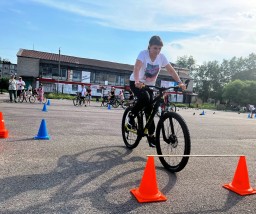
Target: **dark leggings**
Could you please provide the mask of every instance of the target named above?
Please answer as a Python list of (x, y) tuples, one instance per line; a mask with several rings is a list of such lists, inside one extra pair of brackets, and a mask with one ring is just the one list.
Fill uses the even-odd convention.
[[(134, 81), (130, 81), (130, 88), (134, 94), (137, 98), (137, 102), (136, 103), (131, 111), (136, 117), (138, 113), (138, 112), (144, 109), (146, 115), (147, 120), (148, 118), (151, 113), (153, 108), (151, 104), (150, 103), (152, 102), (153, 98), (153, 91), (149, 89), (144, 88), (140, 89), (135, 87), (135, 83)], [(155, 126), (154, 119), (148, 131), (149, 135), (150, 135), (154, 134), (155, 128)]]

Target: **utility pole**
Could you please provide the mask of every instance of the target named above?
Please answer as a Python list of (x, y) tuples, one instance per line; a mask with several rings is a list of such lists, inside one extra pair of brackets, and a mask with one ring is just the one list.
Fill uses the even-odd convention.
[(59, 54), (58, 67), (58, 77), (57, 90), (57, 95), (59, 91), (59, 84), (60, 70), (60, 47), (59, 50)]

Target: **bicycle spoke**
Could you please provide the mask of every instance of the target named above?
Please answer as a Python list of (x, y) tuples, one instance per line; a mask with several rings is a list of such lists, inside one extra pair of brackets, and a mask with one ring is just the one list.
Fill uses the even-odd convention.
[[(161, 120), (158, 125), (156, 134), (159, 139), (159, 143), (157, 145), (157, 153), (163, 155), (184, 155), (190, 153), (190, 139), (188, 130), (185, 123), (182, 118), (178, 114), (174, 113), (166, 113)], [(170, 157), (161, 157), (160, 160), (164, 166), (166, 168), (170, 171), (174, 172), (175, 171), (179, 171), (184, 168), (188, 160), (188, 157)]]

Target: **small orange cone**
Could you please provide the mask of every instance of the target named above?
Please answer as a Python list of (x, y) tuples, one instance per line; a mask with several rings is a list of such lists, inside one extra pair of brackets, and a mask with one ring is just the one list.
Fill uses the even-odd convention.
[(256, 194), (256, 189), (251, 188), (250, 185), (248, 173), (245, 156), (241, 156), (239, 160), (237, 168), (232, 182), (228, 184), (225, 184), (223, 187), (232, 191), (238, 194), (244, 196), (242, 195)]
[(2, 112), (0, 112), (0, 138), (7, 138), (8, 136), (8, 130), (5, 129), (4, 119), (3, 116)]
[(136, 198), (140, 203), (147, 202), (151, 202), (166, 201), (167, 199), (158, 189), (156, 178), (156, 174), (154, 162), (154, 157), (148, 157), (148, 159), (144, 172), (139, 188), (136, 188), (129, 191), (136, 197)]

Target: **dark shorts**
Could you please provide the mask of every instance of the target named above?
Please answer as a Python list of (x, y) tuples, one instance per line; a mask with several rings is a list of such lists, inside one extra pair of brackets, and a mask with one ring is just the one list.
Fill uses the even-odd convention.
[(17, 96), (21, 96), (20, 95), (24, 90), (25, 89), (21, 90), (17, 90)]

